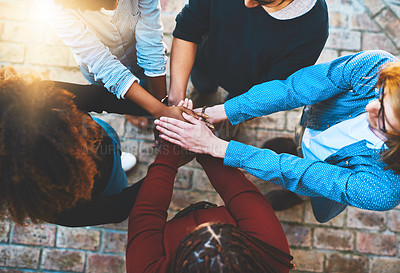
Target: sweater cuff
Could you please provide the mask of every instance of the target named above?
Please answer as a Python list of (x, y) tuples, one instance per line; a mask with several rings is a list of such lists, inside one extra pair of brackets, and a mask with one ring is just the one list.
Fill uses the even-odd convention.
[(224, 159), (224, 165), (228, 166), (241, 168), (242, 167), (241, 163), (241, 159), (245, 149), (247, 145), (244, 144), (236, 141), (230, 141), (227, 148)]
[(129, 78), (129, 79), (125, 84), (125, 85), (122, 90), (120, 94), (120, 99), (125, 99), (125, 96), (129, 89), (133, 84), (134, 82), (138, 82), (138, 84), (140, 84), (140, 80), (138, 78), (134, 77), (133, 78)]

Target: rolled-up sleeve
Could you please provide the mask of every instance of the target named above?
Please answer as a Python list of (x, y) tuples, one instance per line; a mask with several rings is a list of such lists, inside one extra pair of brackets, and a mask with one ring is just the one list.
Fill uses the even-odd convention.
[(163, 38), (163, 28), (160, 16), (160, 4), (158, 0), (139, 0), (139, 17), (135, 32), (137, 42), (136, 45), (138, 65), (143, 68), (146, 76), (153, 77), (166, 75), (166, 63), (167, 59), (166, 54), (166, 47), (162, 40)]
[(56, 5), (50, 0), (34, 0), (39, 8), (46, 11), (45, 16), (50, 26), (54, 29), (56, 34), (63, 42), (78, 58), (78, 63), (87, 67), (91, 79), (95, 82), (102, 82), (106, 88), (118, 98), (122, 98), (132, 84), (139, 79), (131, 73), (129, 69), (122, 64), (110, 51), (108, 47), (102, 43), (95, 33), (90, 30), (85, 23), (79, 16), (77, 12), (71, 9), (64, 9), (60, 6)]

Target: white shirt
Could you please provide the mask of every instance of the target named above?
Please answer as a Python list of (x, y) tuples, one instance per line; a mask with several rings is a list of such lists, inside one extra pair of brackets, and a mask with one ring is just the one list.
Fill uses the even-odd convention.
[(367, 119), (367, 112), (356, 117), (339, 123), (323, 131), (320, 131), (307, 128), (305, 129), (302, 141), (302, 147), (303, 157), (316, 160), (324, 160), (331, 155), (335, 153), (340, 149), (344, 147), (362, 140), (367, 140), (368, 142), (367, 146), (376, 149), (381, 149), (384, 142), (373, 133), (369, 127), (369, 123)]
[(46, 19), (53, 28), (60, 39), (71, 49), (80, 68), (85, 77), (92, 83), (103, 85), (119, 98), (123, 98), (128, 89), (136, 81), (140, 80), (131, 73), (143, 68), (146, 76), (154, 77), (166, 74), (166, 63), (165, 46), (162, 41), (163, 36), (160, 15), (160, 5), (158, 0), (120, 0), (115, 11), (102, 10), (98, 11), (78, 11), (71, 9), (64, 9), (50, 0), (34, 0), (41, 10), (46, 11)]
[(312, 9), (315, 5), (317, 1), (318, 0), (293, 0), (293, 1), (283, 8), (275, 12), (269, 13), (269, 15), (270, 15), (276, 19), (281, 20), (287, 20), (296, 18), (301, 16), (305, 14)]

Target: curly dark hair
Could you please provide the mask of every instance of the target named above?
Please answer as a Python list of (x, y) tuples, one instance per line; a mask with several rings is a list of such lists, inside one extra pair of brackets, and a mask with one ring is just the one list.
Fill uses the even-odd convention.
[(91, 10), (96, 11), (94, 10), (99, 10), (102, 8), (111, 9), (115, 8), (118, 1), (116, 0), (55, 0), (55, 2), (65, 8), (72, 8), (72, 9), (85, 11), (86, 10)]
[(77, 201), (90, 199), (97, 168), (95, 163), (96, 151), (101, 139), (101, 130), (98, 124), (86, 113), (79, 111), (73, 101), (73, 95), (65, 90), (55, 88), (51, 82), (45, 82), (34, 76), (19, 76), (12, 68), (0, 69), (0, 215), (9, 217), (15, 222), (22, 225), (28, 217), (34, 223), (50, 220), (55, 214), (74, 206)]
[(180, 243), (175, 254), (172, 272), (177, 273), (229, 273), (227, 272), (256, 273), (262, 272), (269, 273), (278, 273), (279, 271), (271, 265), (265, 257), (266, 255), (279, 262), (291, 269), (295, 266), (289, 262), (294, 258), (286, 253), (240, 230), (236, 227), (230, 224), (214, 223), (208, 223), (204, 226), (201, 226), (194, 231), (188, 234)]

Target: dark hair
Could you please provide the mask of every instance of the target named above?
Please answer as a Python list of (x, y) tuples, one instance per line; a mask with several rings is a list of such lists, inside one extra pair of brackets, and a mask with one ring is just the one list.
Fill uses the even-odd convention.
[(230, 224), (214, 223), (207, 223), (184, 237), (180, 243), (175, 254), (172, 273), (211, 273), (234, 272), (259, 273), (262, 272), (279, 272), (265, 258), (266, 254), (289, 268), (295, 267), (290, 262), (294, 257), (246, 233), (241, 231), (236, 227)]
[(297, 145), (293, 139), (292, 138), (284, 137), (276, 137), (266, 141), (262, 146), (263, 149), (269, 149), (279, 154), (281, 153), (285, 153), (295, 155), (297, 155)]
[(100, 10), (102, 7), (111, 9), (116, 2), (116, 0), (55, 0), (55, 2), (65, 8), (72, 8), (72, 9), (85, 11), (86, 10)]
[(22, 224), (26, 218), (30, 218), (34, 223), (51, 220), (53, 215), (71, 207), (79, 200), (89, 199), (97, 169), (94, 159), (96, 155), (96, 150), (101, 140), (101, 129), (87, 113), (79, 111), (73, 101), (73, 95), (64, 90), (55, 88), (51, 82), (44, 82), (33, 76), (18, 76), (12, 68), (0, 69), (0, 214), (10, 216), (13, 221)]
[[(390, 104), (396, 117), (399, 122), (400, 120), (400, 62), (392, 62), (386, 64), (384, 68), (380, 71), (377, 86), (379, 89), (382, 85), (385, 87), (384, 91), (386, 94), (384, 99), (390, 99)], [(388, 139), (385, 143), (389, 149), (383, 150), (382, 155), (382, 159), (387, 165), (387, 169), (391, 169), (398, 174), (400, 174), (400, 136), (388, 135)]]

